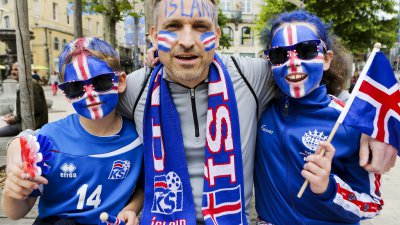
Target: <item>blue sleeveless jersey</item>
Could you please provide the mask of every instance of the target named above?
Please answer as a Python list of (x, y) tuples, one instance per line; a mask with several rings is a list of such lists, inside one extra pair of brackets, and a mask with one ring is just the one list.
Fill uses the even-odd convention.
[(39, 218), (54, 216), (71, 219), (84, 224), (97, 224), (100, 213), (104, 211), (116, 215), (125, 206), (134, 190), (137, 183), (142, 166), (143, 148), (134, 126), (133, 122), (123, 119), (123, 125), (119, 133), (115, 135), (103, 137), (93, 136), (81, 127), (77, 113), (60, 120), (46, 125), (38, 132), (49, 137), (52, 142), (55, 154), (54, 158), (48, 163), (51, 167), (50, 173), (46, 177), (49, 181), (48, 185), (44, 185), (39, 202)]

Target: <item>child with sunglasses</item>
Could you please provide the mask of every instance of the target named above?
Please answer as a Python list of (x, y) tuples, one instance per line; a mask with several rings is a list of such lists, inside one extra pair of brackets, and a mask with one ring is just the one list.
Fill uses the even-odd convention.
[[(271, 104), (263, 114), (258, 124), (257, 139), (257, 148), (255, 160), (255, 184), (256, 210), (260, 219), (259, 224), (287, 225), (292, 224), (323, 225), (352, 224), (358, 224), (361, 219), (370, 218), (379, 214), (383, 204), (379, 191), (380, 185), (380, 176), (366, 171), (359, 165), (359, 141), (361, 134), (353, 128), (341, 125), (335, 135), (331, 144), (325, 142), (335, 123), (344, 104), (334, 97), (327, 94), (327, 86), (333, 84), (326, 81), (333, 55), (332, 48), (326, 25), (317, 17), (304, 11), (295, 11), (288, 13), (283, 13), (272, 22), (272, 27), (269, 33), (269, 49), (265, 52), (268, 60), (271, 64), (273, 76), (280, 91), (280, 97)], [(301, 198), (295, 197), (303, 183), (305, 178), (311, 183)], [(323, 147), (327, 153), (323, 156), (317, 156)]]
[[(142, 207), (143, 195), (142, 188), (138, 184), (142, 165), (143, 151), (141, 142), (136, 131), (133, 122), (121, 117), (115, 113), (119, 94), (125, 91), (126, 85), (126, 74), (120, 71), (120, 64), (118, 56), (112, 46), (105, 42), (96, 38), (80, 38), (68, 44), (60, 56), (59, 69), (63, 83), (59, 84), (68, 101), (72, 103), (76, 113), (58, 121), (47, 124), (38, 133), (47, 136), (53, 144), (53, 151), (54, 157), (47, 163), (50, 167), (50, 172), (43, 177), (39, 176), (32, 179), (23, 179), (21, 166), (14, 166), (10, 170), (6, 181), (2, 204), (5, 213), (12, 219), (18, 219), (26, 215), (33, 206), (39, 195), (39, 215), (33, 225), (62, 224), (97, 224), (101, 213), (105, 211), (112, 215), (116, 215), (131, 225), (138, 223), (136, 215)], [(127, 205), (131, 196), (133, 200)]]

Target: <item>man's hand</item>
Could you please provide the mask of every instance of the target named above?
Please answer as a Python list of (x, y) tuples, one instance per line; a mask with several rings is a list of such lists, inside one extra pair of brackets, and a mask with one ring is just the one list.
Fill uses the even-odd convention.
[(367, 171), (372, 172), (378, 174), (382, 174), (389, 171), (395, 164), (398, 152), (393, 146), (379, 141), (368, 136), (364, 134), (362, 134), (360, 142), (360, 150), (359, 154), (360, 158), (360, 166), (367, 170)]
[(148, 66), (150, 68), (154, 68), (159, 61), (159, 57), (155, 57), (155, 52), (158, 50), (154, 47), (152, 47), (147, 50), (147, 52), (145, 62), (146, 66)]
[(13, 114), (9, 114), (5, 115), (3, 118), (2, 116), (3, 121), (10, 125), (15, 123), (15, 119)]
[(139, 220), (136, 214), (133, 210), (124, 210), (120, 212), (117, 217), (122, 220), (127, 224), (125, 225), (139, 225)]
[[(320, 142), (320, 145), (314, 155), (309, 155), (307, 158), (307, 162), (304, 166), (304, 168), (301, 172), (301, 174), (304, 178), (310, 182), (310, 188), (312, 192), (316, 194), (320, 194), (324, 193), (327, 189), (329, 182), (329, 176), (330, 176), (332, 160), (335, 152), (335, 148), (330, 143), (324, 142)], [(320, 155), (322, 148), (326, 150), (324, 155)]]

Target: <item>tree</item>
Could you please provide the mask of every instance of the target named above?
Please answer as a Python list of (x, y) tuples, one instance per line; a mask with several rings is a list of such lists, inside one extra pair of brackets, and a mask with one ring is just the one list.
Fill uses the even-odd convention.
[[(307, 0), (305, 9), (321, 18), (326, 23), (331, 25), (331, 32), (338, 36), (341, 43), (355, 55), (365, 53), (367, 49), (372, 47), (375, 42), (380, 42), (384, 45), (391, 46), (397, 39), (397, 18), (394, 16), (396, 12), (394, 0), (381, 1), (375, 0), (359, 0), (355, 1), (341, 0), (334, 1), (324, 0)], [(260, 30), (265, 26), (265, 21), (269, 20), (279, 13), (285, 11), (295, 10), (295, 6), (282, 0), (265, 0), (267, 6), (263, 6), (261, 13), (257, 22), (257, 29)]]
[(224, 30), (221, 28), (225, 27), (228, 22), (228, 18), (222, 13), (221, 9), (219, 9), (218, 16), (218, 24), (221, 29), (220, 45), (219, 47), (220, 49), (227, 48), (227, 49), (231, 47), (231, 42), (232, 40), (229, 34), (225, 34), (221, 31)]
[(138, 13), (134, 12), (134, 8), (132, 3), (128, 0), (82, 0), (83, 5), (84, 7), (84, 11), (91, 13), (99, 13), (105, 15), (105, 22), (104, 26), (105, 29), (104, 40), (110, 43), (112, 46), (117, 47), (116, 38), (115, 33), (116, 35), (116, 23), (119, 21), (123, 21), (124, 17), (128, 15), (138, 18), (141, 16)]

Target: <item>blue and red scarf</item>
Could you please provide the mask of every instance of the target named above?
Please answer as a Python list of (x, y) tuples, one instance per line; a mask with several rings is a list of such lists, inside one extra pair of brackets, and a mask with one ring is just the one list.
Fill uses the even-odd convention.
[[(195, 208), (185, 154), (179, 116), (170, 93), (167, 82), (163, 79), (164, 75), (163, 65), (159, 64), (153, 71), (150, 81), (144, 114), (144, 125), (143, 129), (144, 141), (145, 172), (146, 176), (145, 183), (145, 199), (142, 220), (142, 224), (196, 224)], [(231, 79), (225, 67), (216, 54), (210, 67), (209, 76), (207, 123), (205, 146), (204, 173), (204, 180), (202, 210), (204, 218), (206, 224), (246, 224), (242, 160), (239, 120), (235, 95)]]

